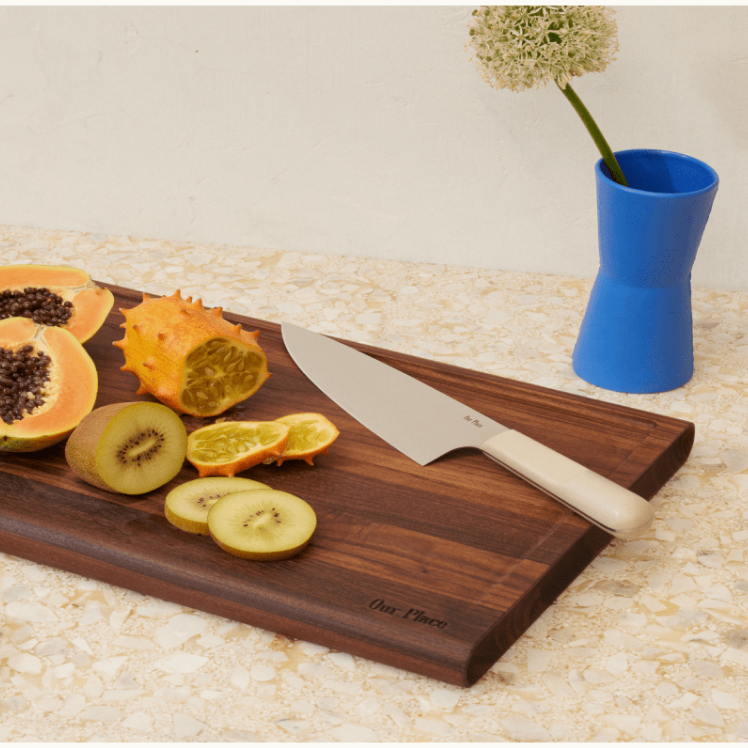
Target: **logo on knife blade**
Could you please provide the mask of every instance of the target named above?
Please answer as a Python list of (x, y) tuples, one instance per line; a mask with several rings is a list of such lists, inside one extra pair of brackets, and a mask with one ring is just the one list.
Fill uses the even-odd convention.
[(466, 415), (463, 420), (465, 420), (478, 427), (478, 428), (482, 428), (483, 426), (479, 419), (475, 418), (470, 415)]

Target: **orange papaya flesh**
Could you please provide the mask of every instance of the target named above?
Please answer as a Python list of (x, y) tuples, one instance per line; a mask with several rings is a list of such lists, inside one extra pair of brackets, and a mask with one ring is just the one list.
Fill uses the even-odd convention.
[(93, 408), (98, 390), (98, 376), (94, 362), (78, 340), (64, 328), (38, 325), (25, 317), (14, 317), (0, 320), (0, 451), (13, 452), (31, 452), (46, 448), (63, 440)]
[(40, 324), (62, 327), (70, 332), (81, 342), (86, 342), (101, 328), (115, 301), (110, 290), (95, 285), (86, 271), (74, 267), (29, 264), (0, 266), (0, 319), (21, 316)]

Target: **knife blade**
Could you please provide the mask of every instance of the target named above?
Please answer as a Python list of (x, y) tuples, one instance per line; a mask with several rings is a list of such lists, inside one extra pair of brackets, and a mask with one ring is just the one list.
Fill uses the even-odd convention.
[(436, 389), (401, 371), (334, 339), (284, 321), (281, 325), (282, 337), (288, 353), (304, 374), (324, 393), (363, 425), (420, 465), (425, 466), (447, 453), (460, 448), (476, 448), (512, 472), (615, 537), (628, 538), (638, 536), (650, 526), (654, 515), (651, 507), (645, 499), (539, 442), (494, 420)]

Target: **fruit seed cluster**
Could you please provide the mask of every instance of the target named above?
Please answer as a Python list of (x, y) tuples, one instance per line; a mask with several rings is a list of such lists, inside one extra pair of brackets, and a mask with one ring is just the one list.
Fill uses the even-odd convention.
[(44, 403), (44, 387), (49, 378), (50, 356), (41, 351), (34, 355), (34, 346), (27, 344), (15, 351), (0, 347), (0, 419), (8, 424), (21, 419), (35, 408)]
[(3, 290), (0, 294), (0, 319), (15, 317), (23, 317), (30, 318), (34, 323), (50, 326), (64, 326), (73, 314), (73, 304), (69, 301), (65, 301), (58, 295), (46, 288), (27, 287), (22, 290)]

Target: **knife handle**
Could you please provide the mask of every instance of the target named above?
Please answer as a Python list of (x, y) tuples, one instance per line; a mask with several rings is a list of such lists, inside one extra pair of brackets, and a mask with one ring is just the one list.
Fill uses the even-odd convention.
[(484, 442), (479, 449), (508, 469), (612, 535), (623, 538), (635, 537), (648, 528), (654, 517), (652, 508), (645, 499), (527, 436), (514, 430), (508, 429)]

